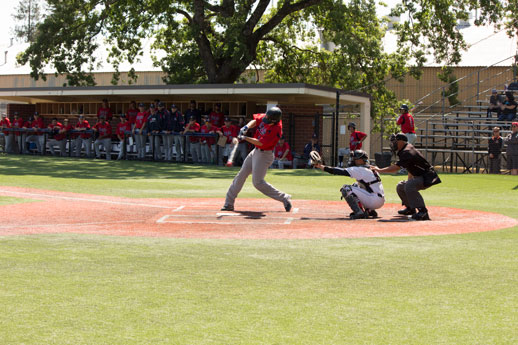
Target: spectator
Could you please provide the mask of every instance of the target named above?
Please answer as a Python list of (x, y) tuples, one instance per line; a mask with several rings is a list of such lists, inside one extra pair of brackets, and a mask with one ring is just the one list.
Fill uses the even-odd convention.
[[(13, 151), (14, 133), (10, 131), (3, 131), (4, 140), (5, 140), (4, 152), (9, 153), (13, 153)], [(10, 120), (7, 116), (7, 114), (3, 113), (0, 122), (0, 128), (3, 129), (7, 129), (11, 128), (11, 124)]]
[(59, 122), (58, 122), (57, 118), (53, 118), (51, 122), (47, 127), (49, 131), (48, 136), (47, 144), (52, 155), (57, 157), (57, 153), (55, 150), (55, 146), (59, 147), (59, 152), (61, 156), (65, 156), (65, 148), (66, 142), (63, 135), (60, 135), (61, 130), (65, 127)]
[[(350, 131), (349, 144), (349, 148), (341, 148), (338, 150), (339, 168), (344, 166), (343, 160), (345, 156), (349, 157), (351, 152), (362, 149), (362, 143), (366, 138), (368, 134), (356, 130), (356, 124), (352, 122), (348, 124), (348, 130)], [(344, 165), (348, 166), (349, 166), (350, 162), (348, 162)]]
[(201, 153), (200, 146), (199, 137), (195, 135), (188, 135), (193, 134), (200, 132), (200, 124), (196, 122), (196, 118), (194, 114), (189, 117), (189, 123), (185, 127), (183, 134), (189, 136), (188, 140), (189, 144), (190, 152), (193, 163), (198, 163), (201, 158)]
[(33, 119), (29, 125), (32, 131), (32, 134), (27, 136), (26, 140), (27, 144), (32, 142), (36, 144), (38, 152), (41, 154), (43, 153), (44, 135), (42, 131), (41, 133), (41, 129), (44, 129), (44, 123), (42, 118), (40, 117), (38, 112), (35, 112), (34, 115)]
[[(201, 137), (200, 146), (201, 144), (201, 161), (204, 163), (214, 163), (215, 155), (215, 149), (217, 148), (215, 136), (207, 136), (205, 137)], [(205, 123), (201, 128), (199, 133), (208, 134), (215, 134), (219, 129), (212, 125), (210, 117), (204, 117)]]
[[(241, 165), (245, 159), (248, 154), (248, 150), (249, 144), (244, 140), (239, 140), (239, 142), (236, 154), (241, 160)], [(246, 125), (245, 118), (243, 117), (239, 117), (238, 127), (240, 130)], [(237, 157), (234, 157), (234, 161), (235, 161)]]
[(150, 114), (147, 120), (146, 125), (147, 136), (148, 136), (153, 152), (153, 160), (160, 160), (160, 142), (161, 120), (160, 115), (158, 110), (153, 103), (150, 107)]
[(80, 157), (83, 146), (84, 146), (86, 156), (90, 158), (92, 157), (92, 135), (89, 133), (85, 133), (91, 129), (89, 122), (85, 119), (84, 115), (80, 114), (78, 118), (78, 121), (74, 129), (81, 132), (75, 140), (75, 153), (76, 157)]
[(414, 119), (407, 105), (403, 104), (400, 108), (401, 113), (396, 122), (397, 125), (401, 126), (401, 132), (406, 135), (409, 143), (414, 145), (416, 138)]
[(503, 139), (500, 135), (500, 129), (497, 127), (493, 127), (493, 135), (488, 141), (489, 165), (489, 174), (500, 174), (501, 159), (501, 155), (503, 146)]
[(497, 118), (499, 118), (501, 113), (501, 103), (503, 103), (500, 96), (497, 91), (496, 89), (492, 89), (492, 94), (490, 97), (489, 103), (490, 103), (488, 108), (487, 111), (487, 118), (492, 118), (492, 113), (495, 112), (497, 113)]
[(225, 147), (219, 147), (219, 156), (220, 158), (219, 165), (223, 165), (223, 162), (228, 163), (233, 163), (228, 160), (231, 153), (236, 143), (234, 143), (233, 139), (236, 138), (236, 141), (239, 132), (239, 128), (235, 125), (233, 125), (231, 119), (228, 117), (224, 117), (224, 126), (220, 128), (217, 133), (221, 136), (227, 137)]
[(506, 149), (507, 159), (507, 166), (510, 171), (511, 175), (518, 175), (518, 122), (512, 122), (512, 132), (503, 140), (507, 145), (507, 151)]
[(277, 167), (280, 169), (284, 169), (284, 166), (292, 166), (293, 158), (291, 153), (291, 149), (289, 145), (285, 140), (284, 134), (279, 140), (274, 149), (274, 156), (275, 158), (272, 164), (272, 167)]
[(498, 118), (498, 121), (512, 121), (516, 118), (517, 108), (518, 103), (516, 102), (512, 93), (507, 91), (505, 100), (503, 104), (501, 104), (501, 110), (502, 110)]
[(125, 116), (124, 114), (120, 116), (120, 123), (117, 125), (116, 134), (119, 140), (119, 153), (117, 159), (118, 160), (120, 160), (126, 157), (127, 147), (126, 132), (131, 132), (131, 123), (127, 120), (126, 115)]
[(94, 143), (96, 158), (99, 159), (101, 158), (101, 153), (100, 148), (101, 144), (104, 148), (106, 153), (106, 160), (111, 160), (111, 143), (112, 129), (110, 123), (105, 119), (105, 115), (101, 114), (99, 118), (98, 122), (93, 128), (96, 137), (97, 137)]
[(112, 120), (113, 114), (111, 109), (110, 108), (109, 103), (107, 99), (103, 99), (102, 102), (103, 102), (102, 106), (98, 109), (97, 116), (98, 120), (100, 119), (102, 115), (104, 115), (104, 119), (109, 122)]
[(147, 121), (149, 116), (149, 112), (144, 109), (146, 109), (145, 104), (141, 103), (139, 105), (139, 111), (135, 119), (135, 124), (133, 128), (133, 133), (135, 137), (136, 142), (137, 154), (137, 159), (144, 159), (146, 151), (146, 139), (147, 137), (145, 131)]
[(180, 134), (183, 132), (185, 125), (185, 119), (181, 112), (177, 108), (176, 104), (172, 104), (171, 107), (171, 111), (170, 111), (173, 123), (172, 130), (174, 134), (173, 138), (176, 154), (176, 161), (179, 162), (181, 161), (182, 154), (184, 151), (184, 137)]
[(224, 115), (222, 111), (221, 113), (221, 104), (216, 102), (215, 107), (215, 108), (209, 115), (210, 120), (213, 126), (220, 128), (224, 125), (224, 120), (225, 116)]
[(303, 155), (306, 162), (306, 167), (311, 169), (312, 165), (310, 159), (310, 152), (312, 151), (316, 151), (320, 154), (322, 153), (321, 150), (320, 146), (318, 143), (318, 137), (316, 133), (315, 132), (312, 136), (311, 141), (307, 144), (305, 145), (304, 149), (304, 153)]

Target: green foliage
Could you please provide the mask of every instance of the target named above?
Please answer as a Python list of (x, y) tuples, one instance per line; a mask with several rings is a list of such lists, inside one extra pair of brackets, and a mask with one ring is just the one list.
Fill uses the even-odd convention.
[(457, 78), (453, 73), (453, 68), (449, 66), (448, 67), (444, 67), (438, 75), (439, 79), (447, 84), (447, 88), (442, 93), (442, 97), (448, 98), (450, 106), (460, 105), (460, 102), (457, 97), (459, 90)]
[(12, 17), (18, 24), (14, 26), (14, 30), (15, 37), (24, 42), (33, 42), (37, 25), (44, 19), (44, 10), (43, 6), (39, 0), (21, 0), (18, 5), (15, 12)]

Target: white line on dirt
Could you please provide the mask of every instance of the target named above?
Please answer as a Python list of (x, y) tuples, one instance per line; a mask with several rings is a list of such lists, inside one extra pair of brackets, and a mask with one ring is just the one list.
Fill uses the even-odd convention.
[(70, 197), (55, 195), (51, 195), (35, 193), (20, 192), (0, 190), (0, 194), (15, 195), (20, 195), (28, 197), (36, 197), (58, 199), (69, 200), (94, 202), (111, 204), (122, 205), (126, 205), (147, 207), (152, 208), (170, 209), (173, 207), (157, 205), (152, 205), (139, 203), (123, 202), (106, 200), (98, 199), (93, 199), (78, 197)]
[(102, 225), (110, 224), (127, 223), (138, 223), (142, 221), (140, 220), (129, 220), (125, 221), (119, 221), (105, 222), (107, 221), (99, 222), (77, 223), (72, 223), (50, 224), (23, 224), (6, 225), (0, 226), (0, 229), (19, 228), (51, 227), (67, 226), (71, 227), (75, 226), (79, 226)]

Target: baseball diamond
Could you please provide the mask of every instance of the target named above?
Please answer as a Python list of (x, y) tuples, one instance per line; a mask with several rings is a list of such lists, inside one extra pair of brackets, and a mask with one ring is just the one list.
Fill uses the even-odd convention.
[[(3, 206), (6, 214), (0, 227), (0, 235), (9, 235), (68, 232), (128, 236), (223, 239), (305, 239), (415, 236), (454, 234), (497, 230), (518, 225), (518, 220), (494, 213), (438, 207), (431, 207), (435, 216), (431, 222), (414, 222), (403, 216), (394, 216), (400, 205), (386, 204), (379, 212), (379, 217), (372, 219), (350, 220), (345, 202), (336, 201), (294, 200), (292, 212), (288, 213), (268, 199), (240, 199), (235, 203), (235, 212), (219, 211), (222, 199), (215, 198), (209, 199), (139, 199), (82, 194), (1, 186), (0, 195), (35, 200), (27, 203)], [(46, 216), (53, 213), (61, 216), (57, 219)], [(412, 226), (401, 226), (404, 222)], [(31, 210), (24, 213), (21, 209)]]

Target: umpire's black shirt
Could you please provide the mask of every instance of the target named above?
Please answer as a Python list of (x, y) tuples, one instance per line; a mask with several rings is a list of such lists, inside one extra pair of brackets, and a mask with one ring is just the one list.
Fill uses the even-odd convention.
[(421, 176), (426, 172), (430, 170), (431, 166), (426, 160), (422, 154), (411, 144), (407, 143), (397, 154), (399, 159), (395, 164), (401, 167), (406, 169), (411, 175), (416, 176)]

